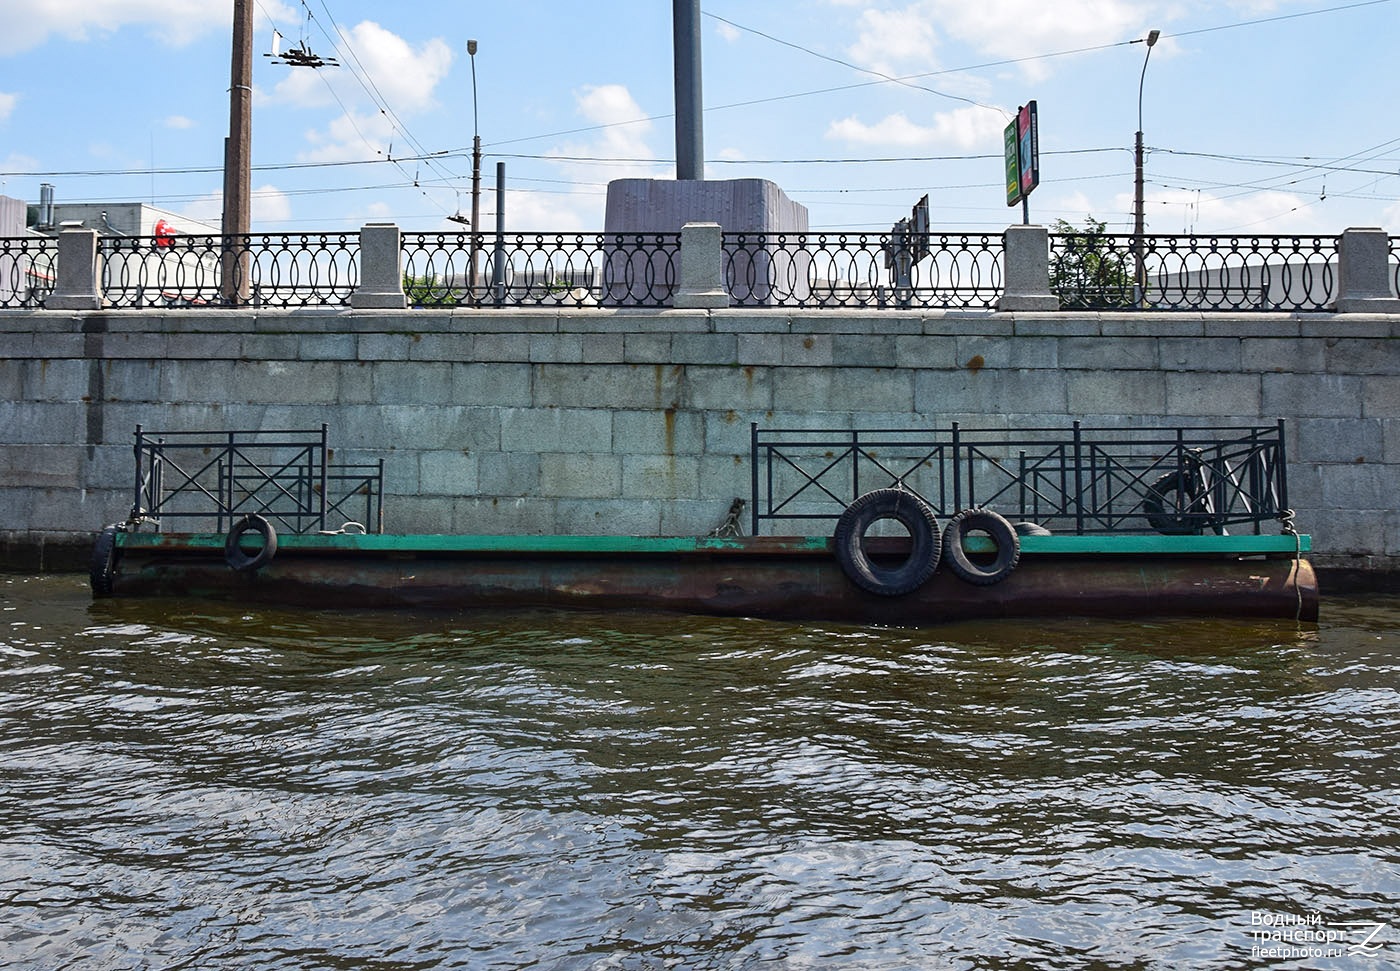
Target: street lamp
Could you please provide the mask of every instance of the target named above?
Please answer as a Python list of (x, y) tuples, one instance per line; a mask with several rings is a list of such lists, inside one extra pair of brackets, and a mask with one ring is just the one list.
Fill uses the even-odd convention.
[(1140, 78), (1138, 102), (1138, 122), (1135, 140), (1135, 225), (1134, 233), (1135, 275), (1134, 305), (1140, 307), (1142, 303), (1146, 282), (1144, 251), (1144, 159), (1142, 111), (1143, 88), (1147, 66), (1151, 50), (1159, 38), (1160, 30), (1152, 29), (1144, 39), (1147, 49)]
[(469, 288), (475, 297), (477, 274), (477, 235), (479, 231), (480, 203), (481, 146), (478, 126), (477, 103), (477, 90), (475, 64), (475, 55), (479, 47), (475, 39), (467, 39), (467, 50), (471, 63), (473, 107), (473, 133), (472, 208), (469, 245), (470, 271)]

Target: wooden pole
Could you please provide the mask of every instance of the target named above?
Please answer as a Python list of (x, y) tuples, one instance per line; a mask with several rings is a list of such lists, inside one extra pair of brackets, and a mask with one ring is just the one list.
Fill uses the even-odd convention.
[(222, 237), (221, 293), (226, 302), (235, 305), (248, 304), (250, 295), (250, 265), (245, 253), (244, 238), (250, 233), (252, 65), (254, 0), (234, 0), (230, 93), (230, 124), (225, 146)]

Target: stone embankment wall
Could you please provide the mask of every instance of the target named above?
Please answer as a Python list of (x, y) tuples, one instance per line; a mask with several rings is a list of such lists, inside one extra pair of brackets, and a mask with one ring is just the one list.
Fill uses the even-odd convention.
[(173, 312), (12, 312), (0, 314), (0, 553), (11, 566), (51, 568), (81, 562), (93, 530), (126, 517), (132, 503), (132, 434), (138, 422), (148, 430), (314, 428), (327, 421), (337, 460), (386, 459), (386, 529), (397, 532), (703, 534), (719, 524), (733, 497), (749, 495), (749, 422), (771, 427), (941, 427), (956, 419), (970, 425), (1264, 424), (1287, 418), (1291, 501), (1301, 530), (1314, 535), (1315, 563), (1334, 567), (1400, 573), (1400, 315), (1265, 314), (796, 312), (770, 310), (370, 311), (183, 311)]

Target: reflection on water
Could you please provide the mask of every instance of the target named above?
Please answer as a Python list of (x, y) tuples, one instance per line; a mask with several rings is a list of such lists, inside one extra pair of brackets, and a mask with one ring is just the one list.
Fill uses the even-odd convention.
[[(1393, 660), (1400, 634), (1400, 597), (1325, 603), (1323, 624), (1050, 622), (896, 630), (615, 614), (399, 614), (254, 610), (189, 602), (92, 602), (77, 578), (0, 578), (0, 965), (27, 968), (1211, 968), (1395, 967), (1400, 960), (1400, 680)], [(1339, 956), (1277, 957), (1279, 920), (1337, 928)]]

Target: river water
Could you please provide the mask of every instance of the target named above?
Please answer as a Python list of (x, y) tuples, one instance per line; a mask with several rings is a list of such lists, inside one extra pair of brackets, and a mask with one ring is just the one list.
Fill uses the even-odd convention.
[(412, 614), (281, 611), (178, 601), (92, 603), (81, 578), (0, 576), (0, 965), (7, 968), (508, 969), (970, 969), (1393, 968), (1400, 965), (1400, 597), (1324, 601), (1322, 623), (1057, 621), (900, 630), (618, 614)]

